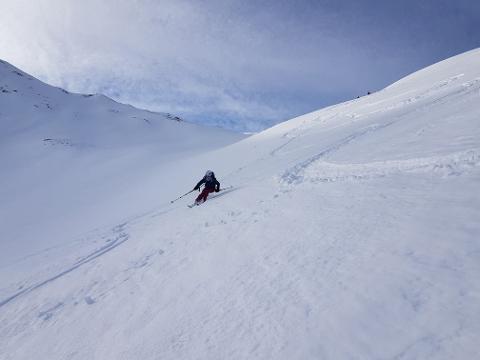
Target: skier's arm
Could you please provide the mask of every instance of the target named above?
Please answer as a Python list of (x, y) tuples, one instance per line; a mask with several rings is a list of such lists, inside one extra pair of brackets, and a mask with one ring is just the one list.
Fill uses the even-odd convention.
[(205, 181), (205, 178), (202, 178), (197, 184), (194, 188), (194, 190), (199, 190), (200, 186), (205, 183), (206, 179)]
[(219, 184), (218, 180), (215, 179), (215, 190), (217, 193), (220, 189), (220, 182)]

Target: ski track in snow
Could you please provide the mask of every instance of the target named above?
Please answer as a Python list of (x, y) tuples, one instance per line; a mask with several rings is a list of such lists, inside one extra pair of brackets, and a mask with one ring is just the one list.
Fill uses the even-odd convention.
[[(478, 149), (469, 150), (463, 153), (446, 155), (441, 157), (412, 159), (397, 161), (389, 161), (364, 164), (339, 165), (320, 162), (321, 159), (337, 151), (353, 142), (374, 132), (382, 130), (401, 121), (413, 112), (425, 111), (425, 109), (439, 103), (445, 103), (448, 98), (449, 102), (454, 97), (463, 96), (470, 93), (480, 93), (480, 77), (462, 84), (458, 89), (441, 96), (429, 100), (426, 96), (442, 89), (451, 83), (461, 78), (464, 74), (461, 74), (443, 81), (420, 94), (383, 109), (359, 115), (354, 113), (353, 118), (370, 116), (380, 113), (403, 107), (427, 98), (426, 103), (419, 107), (408, 108), (401, 114), (396, 116), (393, 120), (379, 124), (372, 124), (335, 142), (318, 153), (286, 170), (280, 177), (280, 182), (284, 184), (299, 184), (307, 179), (313, 182), (322, 182), (350, 179), (361, 179), (384, 176), (396, 173), (423, 169), (427, 171), (442, 168), (449, 168), (453, 171), (449, 174), (455, 174), (454, 168), (464, 165), (471, 167), (478, 166)], [(302, 135), (294, 135), (304, 126), (305, 122), (284, 135), (284, 137), (292, 137), (286, 142), (272, 151), (270, 155), (274, 156)], [(313, 173), (322, 173), (322, 165), (326, 167), (325, 171), (332, 170), (344, 171), (345, 175), (334, 176), (324, 175), (314, 176)], [(347, 168), (361, 172), (349, 174), (345, 173)], [(312, 165), (317, 169), (308, 170)], [(375, 165), (379, 167), (378, 171), (374, 170)], [(318, 117), (312, 121), (318, 121)]]
[(338, 164), (315, 159), (283, 175), (280, 181), (286, 184), (299, 184), (305, 182), (313, 183), (355, 180), (366, 180), (402, 174), (413, 173), (425, 173), (437, 176), (459, 176), (475, 167), (480, 166), (480, 149), (472, 149), (472, 150), (455, 153), (442, 156), (429, 157), (425, 158), (416, 158), (401, 160), (393, 160), (359, 164)]
[[(463, 96), (469, 93), (480, 93), (480, 78), (476, 78), (470, 81), (461, 84), (457, 90), (451, 91), (444, 95), (431, 98), (433, 93), (442, 90), (453, 82), (463, 77), (463, 73), (444, 80), (415, 96), (404, 99), (398, 102), (370, 112), (367, 107), (363, 112), (350, 114), (346, 113), (341, 114), (336, 112), (332, 115), (325, 115), (316, 117), (309, 122), (305, 120), (298, 126), (289, 131), (282, 136), (289, 139), (285, 142), (271, 151), (269, 155), (274, 156), (286, 147), (299, 138), (311, 127), (314, 122), (328, 123), (334, 119), (338, 119), (340, 115), (357, 121), (360, 118), (366, 118), (399, 109), (406, 108), (405, 112), (399, 115), (396, 115), (397, 119), (380, 125), (374, 124), (365, 129), (342, 140), (302, 163), (295, 166), (296, 168), (300, 169), (309, 163), (327, 155), (354, 140), (373, 131), (387, 127), (399, 121), (408, 116), (413, 112), (425, 111), (429, 107), (442, 103), (446, 100), (454, 97)], [(422, 100), (426, 100), (425, 104), (419, 107), (408, 107)], [(383, 101), (368, 103), (368, 106), (379, 105), (383, 102)], [(291, 169), (286, 172), (291, 172), (294, 179), (295, 169)], [(333, 106), (331, 111), (335, 110), (336, 106)], [(382, 90), (381, 93), (387, 90)]]
[(114, 228), (112, 231), (115, 236), (107, 241), (107, 244), (95, 250), (89, 254), (81, 258), (66, 269), (54, 275), (35, 284), (25, 288), (18, 292), (11, 295), (0, 301), (0, 308), (19, 297), (30, 293), (68, 274), (82, 266), (87, 264), (111, 251), (125, 242), (129, 239), (129, 235), (124, 230), (126, 223), (122, 223)]
[(334, 143), (315, 155), (285, 171), (281, 178), (284, 183), (291, 184), (299, 183), (303, 181), (303, 177), (301, 174), (311, 165), (327, 155), (336, 151), (352, 142), (361, 137), (371, 132), (387, 127), (395, 122), (387, 122), (389, 123), (371, 125), (344, 138)]
[[(437, 91), (448, 90), (449, 85), (463, 77), (463, 74), (458, 75), (442, 81), (435, 85), (419, 93), (414, 96), (403, 99), (395, 103), (387, 105), (377, 110), (360, 115), (362, 117), (370, 116), (384, 113), (399, 109), (409, 105), (413, 105), (418, 102), (425, 99), (429, 100), (427, 103), (415, 109), (416, 110), (423, 110), (427, 107), (434, 105), (449, 98), (461, 96), (473, 92), (478, 92), (480, 89), (480, 78), (477, 78), (459, 85), (455, 91), (448, 91), (445, 95), (439, 96), (434, 96)], [(380, 105), (386, 100), (370, 103), (369, 106)], [(405, 96), (405, 94), (400, 94), (399, 97)], [(408, 92), (413, 92), (416, 90), (411, 90)], [(382, 91), (387, 91), (387, 89)]]

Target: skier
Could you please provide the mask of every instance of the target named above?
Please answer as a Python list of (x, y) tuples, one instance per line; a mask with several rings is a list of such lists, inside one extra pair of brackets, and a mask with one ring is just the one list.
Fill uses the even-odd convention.
[(197, 184), (194, 188), (194, 190), (199, 190), (200, 192), (200, 187), (202, 184), (206, 184), (203, 190), (196, 199), (195, 201), (195, 205), (199, 205), (204, 202), (205, 202), (208, 196), (208, 194), (215, 191), (216, 192), (220, 191), (220, 184), (215, 177), (214, 171), (208, 170), (205, 175)]

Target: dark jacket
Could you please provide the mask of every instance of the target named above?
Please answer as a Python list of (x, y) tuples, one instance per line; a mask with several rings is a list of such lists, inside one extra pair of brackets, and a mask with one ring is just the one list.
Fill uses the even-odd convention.
[(212, 176), (204, 176), (197, 184), (194, 188), (194, 190), (198, 190), (202, 184), (205, 184), (205, 188), (216, 191), (219, 191), (220, 187), (220, 183), (217, 180), (214, 175)]

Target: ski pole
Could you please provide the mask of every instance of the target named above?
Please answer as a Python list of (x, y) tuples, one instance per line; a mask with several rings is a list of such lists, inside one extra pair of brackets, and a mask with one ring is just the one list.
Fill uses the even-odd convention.
[(190, 191), (171, 201), (169, 202), (173, 203), (178, 200), (191, 193), (197, 189), (194, 189)]

